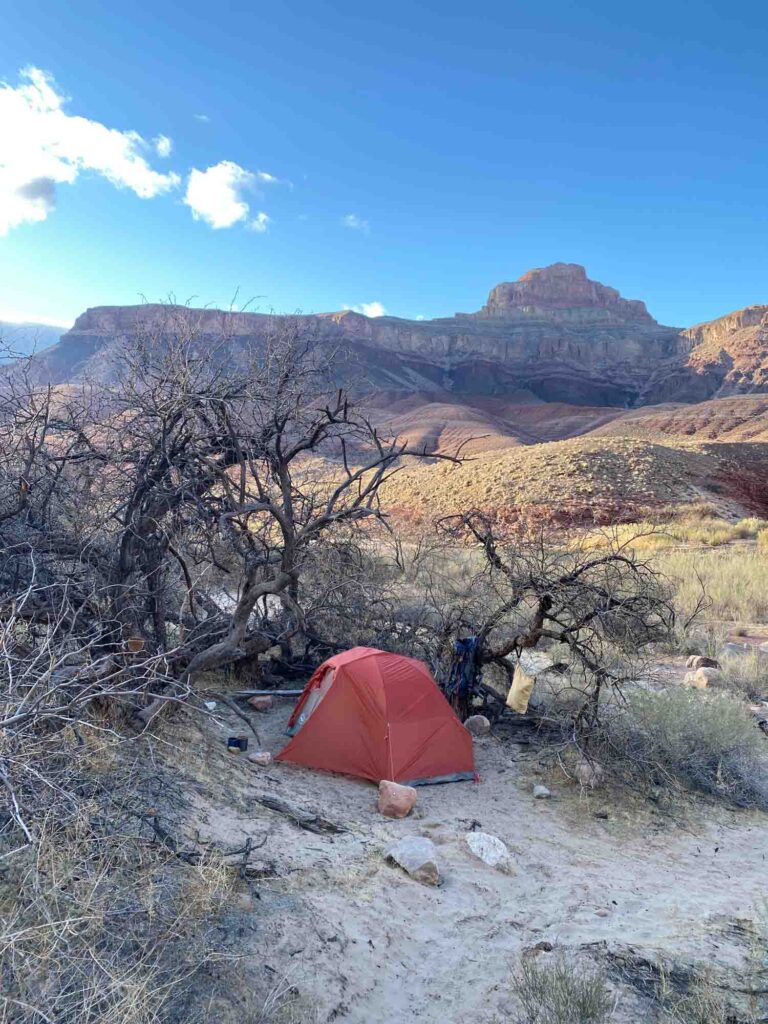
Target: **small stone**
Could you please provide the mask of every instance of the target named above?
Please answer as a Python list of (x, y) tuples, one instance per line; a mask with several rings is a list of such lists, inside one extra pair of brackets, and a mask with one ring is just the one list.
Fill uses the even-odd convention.
[(248, 755), (248, 761), (262, 767), (268, 767), (272, 762), (272, 754), (269, 752), (255, 752)]
[(380, 814), (388, 817), (398, 819), (406, 817), (411, 812), (417, 801), (417, 792), (415, 788), (408, 786), (404, 786), (388, 780), (382, 780), (379, 784), (379, 790), (377, 807)]
[(487, 735), (490, 731), (491, 725), (487, 717), (480, 715), (474, 715), (469, 717), (465, 720), (464, 724), (468, 731), (474, 736), (478, 737)]
[(396, 864), (400, 867), (415, 880), (423, 884), (435, 886), (439, 883), (440, 878), (435, 845), (428, 837), (410, 836), (401, 839), (388, 847), (385, 851), (385, 857), (388, 862)]
[(551, 791), (546, 786), (539, 784), (533, 785), (533, 797), (536, 799), (546, 799), (551, 798)]
[(509, 851), (505, 843), (493, 835), (478, 831), (472, 831), (465, 834), (465, 839), (472, 853), (487, 865), (509, 874), (514, 873), (514, 869)]
[(267, 712), (273, 707), (273, 697), (266, 695), (262, 696), (253, 696), (248, 699), (249, 706), (254, 710), (258, 712)]

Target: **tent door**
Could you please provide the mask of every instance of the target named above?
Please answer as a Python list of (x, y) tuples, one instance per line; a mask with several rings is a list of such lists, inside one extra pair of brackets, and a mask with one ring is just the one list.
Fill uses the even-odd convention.
[(312, 690), (297, 720), (289, 731), (289, 735), (293, 736), (300, 730), (315, 710), (330, 689), (334, 678), (334, 668), (328, 668), (317, 685)]

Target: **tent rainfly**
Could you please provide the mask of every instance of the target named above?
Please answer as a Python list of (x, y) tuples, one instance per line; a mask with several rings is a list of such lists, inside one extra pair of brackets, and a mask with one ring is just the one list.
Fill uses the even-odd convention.
[(377, 782), (387, 780), (413, 785), (473, 779), (475, 774), (471, 736), (458, 719), (424, 664), (415, 659), (359, 646), (326, 660), (315, 672), (307, 684), (289, 721), (290, 741), (275, 759), (303, 766), (362, 777)]

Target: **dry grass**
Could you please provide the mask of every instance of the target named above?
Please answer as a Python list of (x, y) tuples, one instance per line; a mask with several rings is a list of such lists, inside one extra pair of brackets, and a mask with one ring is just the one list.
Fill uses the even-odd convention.
[(551, 961), (543, 963), (530, 959), (524, 960), (513, 979), (513, 990), (522, 1010), (515, 1019), (517, 1024), (608, 1024), (615, 1006), (615, 999), (608, 988), (605, 975), (598, 970), (582, 968), (563, 956), (557, 956)]
[(768, 700), (768, 655), (755, 650), (754, 653), (721, 659), (722, 679), (721, 685), (732, 692), (749, 700)]
[[(24, 847), (9, 822), (0, 832), (3, 859), (0, 877), (0, 1021), (4, 1024), (156, 1024), (174, 1021), (202, 1022), (194, 996), (194, 985), (216, 986), (211, 977), (201, 981), (214, 961), (225, 960), (218, 928), (226, 918), (234, 878), (217, 854), (209, 853), (187, 858), (176, 842), (160, 840), (149, 822), (161, 820), (174, 832), (170, 819), (155, 806), (147, 816), (133, 811), (149, 803), (145, 776), (120, 763), (103, 739), (56, 755), (62, 770), (54, 776), (40, 749), (30, 750), (29, 759), (18, 770), (34, 774), (40, 787), (39, 802), (26, 810), (31, 839)], [(158, 765), (148, 768), (159, 784), (155, 795), (171, 790)]]
[(674, 583), (676, 605), (683, 620), (693, 613), (701, 597), (703, 587), (708, 601), (707, 616), (710, 620), (733, 623), (755, 623), (768, 622), (768, 558), (752, 546), (722, 546), (713, 550), (679, 550), (659, 552), (654, 558), (655, 565)]

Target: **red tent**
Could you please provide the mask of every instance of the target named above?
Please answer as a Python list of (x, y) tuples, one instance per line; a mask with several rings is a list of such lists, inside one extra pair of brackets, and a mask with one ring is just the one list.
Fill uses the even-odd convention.
[(427, 668), (418, 660), (359, 646), (327, 660), (313, 673), (288, 723), (293, 737), (276, 758), (308, 767), (363, 777), (377, 782), (384, 779), (412, 785), (474, 778), (474, 763), (471, 737), (447, 702)]

